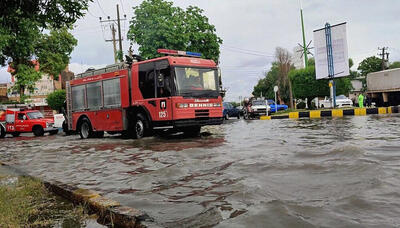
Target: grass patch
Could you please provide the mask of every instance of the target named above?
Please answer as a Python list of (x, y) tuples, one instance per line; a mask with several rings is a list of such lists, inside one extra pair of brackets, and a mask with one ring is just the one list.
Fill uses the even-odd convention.
[(43, 183), (36, 179), (25, 177), (18, 177), (18, 181), (14, 183), (3, 184), (8, 179), (4, 178), (0, 178), (3, 182), (0, 186), (0, 227), (52, 227), (57, 224), (63, 227), (79, 227), (87, 218), (87, 210), (81, 206), (75, 206), (71, 203), (65, 201), (48, 192)]

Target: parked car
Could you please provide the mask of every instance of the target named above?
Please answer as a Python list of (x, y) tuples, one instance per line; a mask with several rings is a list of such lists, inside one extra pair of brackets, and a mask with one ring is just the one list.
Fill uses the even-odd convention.
[(270, 106), (271, 112), (276, 112), (276, 110), (278, 111), (283, 110), (287, 110), (288, 108), (288, 106), (286, 105), (279, 105), (281, 104), (276, 105), (275, 103), (276, 102), (272, 100), (268, 100), (268, 105)]
[[(336, 96), (336, 106), (340, 108), (345, 107), (349, 107), (353, 106), (353, 101), (344, 95), (338, 95), (340, 96)], [(318, 108), (332, 108), (332, 101), (330, 98), (326, 97), (324, 98), (326, 99), (318, 101), (319, 105)]]
[(231, 103), (227, 102), (223, 102), (223, 115), (226, 120), (227, 120), (231, 117), (237, 117), (239, 120), (240, 116), (240, 112), (237, 108), (233, 107), (233, 105)]

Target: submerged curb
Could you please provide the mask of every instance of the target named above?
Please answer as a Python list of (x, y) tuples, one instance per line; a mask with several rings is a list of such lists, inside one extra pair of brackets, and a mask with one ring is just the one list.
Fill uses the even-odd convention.
[[(120, 205), (120, 203), (102, 196), (98, 192), (86, 189), (83, 189), (57, 182), (52, 182), (42, 181), (48, 190), (74, 203), (84, 205), (97, 214), (103, 223), (110, 223), (117, 227), (132, 228), (160, 227), (157, 223), (144, 212), (133, 208)], [(13, 167), (0, 161), (0, 166), (4, 166), (11, 169), (24, 176), (33, 177)]]
[(332, 117), (355, 116), (362, 116), (374, 114), (383, 114), (400, 113), (400, 106), (392, 106), (390, 107), (368, 108), (341, 109), (325, 110), (316, 110), (296, 112), (290, 112), (289, 114), (285, 115), (263, 116), (260, 117), (261, 120), (282, 119), (291, 119), (308, 118), (312, 119), (324, 117)]

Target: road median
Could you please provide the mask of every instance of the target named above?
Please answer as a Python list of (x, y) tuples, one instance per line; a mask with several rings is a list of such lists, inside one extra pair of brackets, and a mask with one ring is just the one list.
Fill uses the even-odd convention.
[(362, 116), (375, 114), (376, 115), (383, 115), (395, 113), (399, 113), (400, 109), (399, 106), (392, 106), (390, 107), (366, 108), (353, 108), (345, 109), (317, 110), (303, 111), (295, 112), (291, 112), (280, 115), (279, 114), (270, 116), (261, 116), (260, 118), (261, 120), (284, 119), (294, 119), (305, 118), (316, 119), (324, 117), (332, 117), (355, 116)]

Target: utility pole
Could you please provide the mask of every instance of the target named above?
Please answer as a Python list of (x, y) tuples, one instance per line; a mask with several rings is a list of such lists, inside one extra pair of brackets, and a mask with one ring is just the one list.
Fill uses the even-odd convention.
[[(116, 30), (115, 32), (114, 24), (111, 24), (112, 38), (113, 46), (114, 54), (114, 58), (116, 64), (118, 62), (117, 53), (115, 34)], [(108, 41), (112, 41), (110, 40), (106, 40), (106, 42)]]
[[(113, 42), (114, 54), (114, 58), (116, 64), (119, 61), (118, 56), (118, 52), (123, 53), (122, 48), (122, 39), (123, 41), (121, 30), (121, 21), (122, 21), (126, 20), (126, 16), (125, 14), (123, 19), (120, 18), (119, 10), (119, 6), (117, 3), (117, 19), (111, 19), (110, 16), (107, 16), (107, 20), (102, 20), (102, 17), (98, 18), (100, 19), (100, 23), (107, 23), (111, 30), (112, 39), (104, 40), (107, 42)], [(116, 32), (117, 32), (115, 27), (117, 27), (118, 31), (118, 39), (116, 39)], [(119, 42), (119, 50), (117, 50), (117, 46), (116, 42)], [(123, 60), (121, 59), (120, 61), (122, 62)]]
[[(118, 27), (119, 43), (119, 50), (121, 55), (123, 56), (122, 43), (121, 30), (120, 21), (119, 6), (117, 3), (117, 21)], [(121, 61), (123, 61), (122, 58)]]
[(377, 55), (381, 56), (382, 60), (382, 70), (386, 70), (386, 63), (390, 62), (389, 61), (389, 53), (387, 51), (388, 47), (379, 48), (378, 46), (378, 50), (379, 50), (383, 51), (379, 54)]

